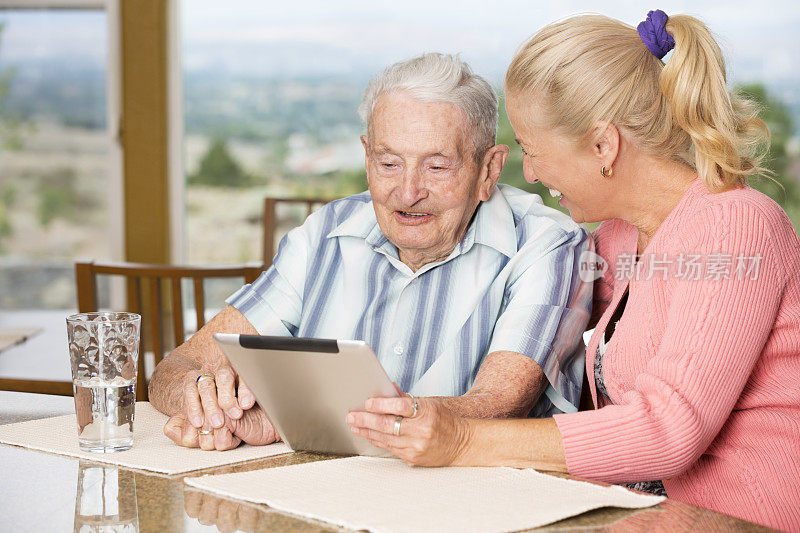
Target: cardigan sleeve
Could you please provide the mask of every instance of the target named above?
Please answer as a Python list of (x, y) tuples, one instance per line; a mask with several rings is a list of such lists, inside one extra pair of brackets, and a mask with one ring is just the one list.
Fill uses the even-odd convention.
[[(733, 409), (763, 349), (775, 321), (785, 282), (785, 276), (772, 241), (769, 223), (757, 207), (740, 202), (707, 206), (680, 224), (683, 237), (680, 249), (702, 255), (707, 266), (719, 254), (735, 257), (760, 257), (759, 270), (756, 278), (732, 276), (728, 279), (678, 279), (674, 276), (667, 282), (666, 328), (654, 354), (643, 354), (648, 360), (644, 369), (635, 379), (633, 388), (625, 392), (617, 404), (606, 406), (598, 410), (558, 415), (554, 417), (561, 433), (568, 469), (571, 474), (614, 483), (671, 478), (688, 469), (700, 456), (718, 433)], [(641, 317), (643, 328), (651, 317)]]
[(594, 328), (612, 301), (614, 288), (614, 273), (612, 253), (611, 250), (619, 246), (619, 243), (613, 243), (615, 233), (614, 228), (615, 220), (604, 221), (592, 234), (594, 244), (594, 252), (600, 256), (606, 263), (606, 268), (601, 277), (595, 280), (593, 288), (593, 304), (591, 317), (587, 329)]

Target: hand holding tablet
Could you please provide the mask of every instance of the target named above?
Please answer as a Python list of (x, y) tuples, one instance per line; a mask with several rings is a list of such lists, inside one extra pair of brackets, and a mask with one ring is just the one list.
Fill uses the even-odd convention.
[(350, 411), (363, 409), (366, 399), (376, 397), (398, 397), (400, 393), (389, 378), (370, 347), (362, 341), (313, 339), (230, 334), (215, 334), (214, 338), (228, 358), (242, 380), (246, 383), (284, 441), (293, 449), (337, 454), (388, 455), (386, 451), (378, 448), (352, 433), (346, 422), (346, 416)]

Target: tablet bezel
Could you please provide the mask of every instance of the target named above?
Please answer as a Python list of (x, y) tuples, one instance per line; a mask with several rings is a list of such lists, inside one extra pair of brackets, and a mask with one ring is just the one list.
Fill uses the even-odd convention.
[(293, 449), (343, 455), (358, 455), (388, 456), (387, 452), (370, 444), (364, 439), (353, 434), (345, 419), (348, 411), (363, 409), (365, 400), (375, 396), (395, 397), (399, 394), (369, 345), (363, 341), (284, 337), (217, 333), (214, 338), (240, 377), (251, 390), (285, 443)]

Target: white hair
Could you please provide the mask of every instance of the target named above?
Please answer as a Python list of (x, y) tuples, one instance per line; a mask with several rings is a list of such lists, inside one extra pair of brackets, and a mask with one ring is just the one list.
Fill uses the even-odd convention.
[(456, 56), (438, 53), (426, 53), (417, 57), (396, 63), (388, 67), (370, 81), (366, 89), (357, 113), (366, 124), (368, 136), (375, 105), (380, 96), (388, 92), (402, 91), (421, 101), (451, 103), (465, 113), (472, 126), (471, 135), (477, 158), (482, 158), (486, 150), (495, 144), (498, 119), (498, 99), (496, 93), (485, 79), (473, 72), (469, 65)]

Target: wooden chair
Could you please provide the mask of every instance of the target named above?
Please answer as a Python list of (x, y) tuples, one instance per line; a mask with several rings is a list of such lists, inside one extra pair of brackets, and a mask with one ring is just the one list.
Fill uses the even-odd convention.
[(7, 391), (35, 393), (56, 395), (69, 396), (73, 396), (73, 385), (72, 381), (59, 381), (37, 380), (6, 378), (0, 378), (0, 390)]
[[(156, 365), (163, 359), (165, 342), (171, 339), (176, 347), (185, 341), (181, 279), (193, 280), (194, 304), (198, 330), (205, 324), (205, 296), (203, 284), (204, 280), (214, 278), (242, 278), (247, 283), (254, 281), (263, 270), (262, 266), (198, 267), (119, 263), (75, 262), (79, 312), (93, 312), (98, 311), (96, 275), (101, 274), (124, 277), (127, 284), (128, 304), (126, 310), (142, 315), (141, 334), (136, 391), (137, 400), (147, 400), (147, 387), (144, 361), (146, 347), (152, 351)], [(0, 379), (0, 390), (7, 390), (65, 395), (73, 395), (72, 382)], [(164, 305), (164, 295), (170, 301), (169, 310)], [(171, 332), (164, 333), (165, 322)], [(164, 283), (168, 280), (169, 293)]]
[(282, 198), (266, 197), (264, 201), (263, 224), (263, 256), (262, 258), (265, 268), (271, 267), (275, 252), (275, 235), (277, 228), (277, 204), (304, 204), (306, 207), (306, 216), (310, 216), (315, 207), (321, 206), (334, 200), (334, 198)]

